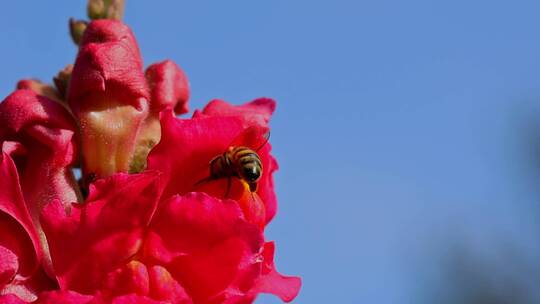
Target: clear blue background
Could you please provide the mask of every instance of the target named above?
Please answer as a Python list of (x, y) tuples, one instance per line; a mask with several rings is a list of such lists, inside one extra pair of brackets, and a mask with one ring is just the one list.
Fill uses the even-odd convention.
[[(483, 290), (506, 297), (510, 280), (532, 299), (539, 279), (540, 237), (539, 233), (540, 129), (540, 5), (539, 1), (441, 1), (337, 0), (127, 1), (126, 20), (136, 34), (146, 65), (167, 58), (175, 60), (188, 74), (192, 91), (191, 109), (200, 108), (210, 99), (219, 97), (238, 104), (262, 96), (271, 96), (279, 102), (273, 121), (272, 143), (282, 169), (275, 175), (280, 205), (279, 214), (268, 229), (268, 237), (277, 241), (277, 266), (282, 273), (302, 275), (303, 288), (295, 303), (439, 303), (459, 292), (459, 281), (469, 275), (456, 274), (455, 260), (466, 259), (481, 273)], [(0, 96), (10, 94), (18, 78), (35, 77), (48, 81), (65, 65), (73, 61), (76, 51), (67, 34), (68, 17), (85, 18), (85, 0), (56, 1), (3, 1), (0, 22)], [(257, 303), (279, 303), (272, 297), (263, 296)]]

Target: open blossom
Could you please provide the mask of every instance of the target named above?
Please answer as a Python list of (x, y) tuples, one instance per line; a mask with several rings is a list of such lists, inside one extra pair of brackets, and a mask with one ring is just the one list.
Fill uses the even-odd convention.
[[(97, 20), (89, 23), (81, 39), (79, 52), (71, 73), (65, 103), (62, 95), (34, 80), (21, 82), (18, 89), (0, 104), (0, 182), (3, 188), (0, 192), (0, 303), (252, 303), (259, 293), (272, 293), (288, 303), (295, 298), (300, 288), (300, 278), (280, 275), (274, 265), (275, 244), (264, 239), (264, 229), (276, 214), (277, 204), (272, 174), (278, 167), (268, 142), (269, 120), (275, 108), (274, 100), (263, 98), (238, 106), (216, 99), (188, 119), (174, 116), (188, 112), (189, 86), (185, 73), (174, 62), (167, 60), (152, 65), (144, 72), (139, 49), (131, 30), (119, 20)], [(211, 161), (232, 146), (246, 147), (260, 158), (262, 173), (255, 190), (237, 175), (219, 179), (209, 178)], [(71, 169), (81, 167), (82, 181), (77, 183)]]

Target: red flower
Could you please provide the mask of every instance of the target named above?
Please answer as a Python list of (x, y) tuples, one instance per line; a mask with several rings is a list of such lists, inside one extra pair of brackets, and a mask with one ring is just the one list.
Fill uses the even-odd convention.
[[(275, 244), (264, 239), (264, 228), (275, 215), (277, 205), (272, 176), (278, 165), (270, 153), (271, 146), (268, 142), (269, 120), (275, 108), (274, 100), (262, 98), (238, 107), (215, 99), (190, 119), (178, 119), (174, 115), (188, 112), (189, 85), (185, 74), (174, 62), (165, 61), (149, 66), (144, 75), (139, 49), (130, 29), (120, 21), (100, 20), (89, 24), (83, 37), (67, 90), (67, 104), (62, 99), (63, 94), (53, 95), (46, 85), (33, 80), (21, 81), (16, 91), (0, 104), (0, 183), (4, 189), (0, 193), (0, 303), (83, 303), (94, 304), (117, 303), (194, 303), (199, 304), (252, 303), (259, 293), (273, 293), (286, 302), (294, 299), (301, 286), (300, 278), (283, 276), (276, 271), (273, 260)], [(243, 165), (229, 153), (236, 148), (248, 153), (261, 174), (259, 179), (248, 181), (240, 171)], [(219, 157), (236, 163), (217, 177), (212, 174), (210, 163)], [(84, 199), (72, 172), (74, 166), (81, 166), (83, 178), (82, 189), (89, 194)], [(69, 79), (69, 69), (63, 79)]]
[(90, 23), (82, 39), (79, 52), (74, 66), (67, 96), (67, 100), (75, 115), (80, 122), (81, 129), (84, 178), (88, 183), (97, 178), (106, 177), (118, 172), (128, 172), (137, 142), (137, 135), (145, 118), (147, 117), (149, 108), (149, 92), (142, 68), (142, 62), (137, 44), (130, 29), (121, 22), (112, 20), (98, 20)]
[(77, 161), (77, 130), (75, 122), (69, 112), (61, 105), (45, 97), (37, 95), (31, 90), (17, 90), (3, 101), (0, 105), (0, 140), (3, 144), (3, 151), (11, 155), (16, 162), (21, 185), (26, 203), (33, 219), (36, 223), (42, 207), (47, 203), (47, 199), (55, 198), (59, 199), (66, 204), (78, 200), (78, 194), (76, 190), (76, 184), (71, 171), (71, 166)]
[[(63, 206), (78, 200), (79, 196), (71, 168), (76, 159), (76, 131), (75, 124), (70, 115), (61, 105), (45, 97), (36, 95), (32, 90), (19, 90), (6, 98), (0, 105), (0, 142), (2, 149), (0, 180), (3, 189), (0, 193), (0, 249), (1, 262), (0, 266), (0, 289), (14, 290), (16, 294), (30, 300), (34, 295), (37, 277), (42, 277), (42, 264), (48, 272), (52, 274), (52, 267), (45, 237), (42, 232), (39, 218), (42, 208), (52, 199), (57, 199)], [(49, 282), (43, 281), (42, 288), (48, 287)]]
[[(212, 101), (206, 105), (202, 112), (196, 111), (194, 114), (194, 118), (206, 116), (225, 117), (232, 117), (238, 119), (242, 122), (243, 128), (256, 127), (260, 127), (267, 128), (271, 117), (276, 107), (276, 102), (269, 98), (259, 98), (245, 104), (238, 106), (232, 105), (222, 100), (217, 99)], [(265, 207), (265, 224), (271, 221), (277, 212), (277, 199), (274, 190), (273, 174), (278, 168), (278, 164), (274, 157), (270, 155), (271, 145), (268, 143), (258, 151), (263, 161), (263, 175), (259, 183), (258, 195), (264, 203)], [(260, 148), (257, 144), (255, 148)]]
[(260, 292), (273, 292), (289, 302), (296, 294), (300, 284), (298, 278), (287, 278), (276, 274), (272, 261), (273, 245), (264, 243), (262, 232), (254, 225), (245, 220), (237, 202), (230, 200), (222, 201), (202, 193), (189, 193), (183, 196), (176, 195), (159, 203), (160, 191), (159, 175), (149, 172), (144, 174), (130, 175), (118, 174), (94, 184), (84, 207), (74, 207), (69, 215), (58, 201), (48, 204), (43, 215), (43, 225), (49, 241), (55, 270), (61, 289), (100, 297), (108, 301), (121, 295), (132, 294), (170, 303), (239, 303), (251, 300)]

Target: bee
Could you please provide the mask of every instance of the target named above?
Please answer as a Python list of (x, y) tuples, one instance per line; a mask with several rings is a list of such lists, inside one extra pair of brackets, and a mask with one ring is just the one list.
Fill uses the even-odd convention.
[(255, 150), (245, 145), (235, 145), (234, 142), (238, 142), (246, 138), (256, 138), (260, 139), (261, 129), (252, 127), (243, 132), (223, 153), (216, 156), (209, 161), (209, 176), (201, 180), (195, 184), (196, 186), (210, 181), (227, 178), (227, 187), (225, 197), (228, 197), (231, 186), (231, 181), (233, 177), (245, 182), (249, 187), (250, 192), (253, 193), (257, 191), (258, 182), (263, 174), (263, 166), (258, 151), (265, 146), (269, 139), (269, 132), (265, 132), (262, 144), (260, 144)]

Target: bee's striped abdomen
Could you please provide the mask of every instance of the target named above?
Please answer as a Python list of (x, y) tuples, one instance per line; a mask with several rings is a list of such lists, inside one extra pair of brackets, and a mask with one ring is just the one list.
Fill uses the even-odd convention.
[(244, 147), (235, 147), (230, 150), (232, 162), (235, 167), (238, 174), (245, 180), (250, 183), (253, 183), (259, 180), (262, 174), (262, 164), (260, 158), (256, 152), (251, 149)]
[(257, 188), (257, 181), (261, 178), (263, 170), (262, 162), (257, 152), (247, 147), (234, 146), (229, 148), (226, 152), (215, 157), (210, 162), (210, 174), (209, 178), (202, 180), (214, 180), (224, 178), (236, 177), (244, 181), (249, 185), (250, 191), (255, 192)]
[(234, 170), (233, 166), (232, 166), (230, 157), (228, 155), (228, 151), (222, 154), (217, 156), (211, 160), (210, 165), (210, 175), (213, 179), (217, 179), (225, 177), (236, 176)]

